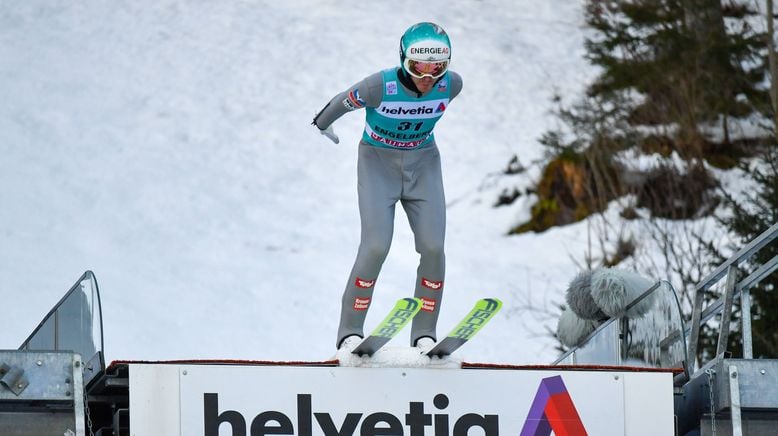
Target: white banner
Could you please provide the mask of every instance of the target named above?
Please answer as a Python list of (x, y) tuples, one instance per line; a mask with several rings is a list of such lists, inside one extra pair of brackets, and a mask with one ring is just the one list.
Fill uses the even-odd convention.
[[(177, 434), (184, 436), (261, 436), (265, 435), (330, 436), (495, 436), (499, 435), (548, 436), (555, 434), (608, 436), (673, 434), (672, 374), (666, 373), (641, 373), (519, 370), (365, 368), (266, 366), (166, 365), (132, 365), (130, 373), (130, 414), (132, 435)], [(178, 411), (169, 403), (178, 400)]]

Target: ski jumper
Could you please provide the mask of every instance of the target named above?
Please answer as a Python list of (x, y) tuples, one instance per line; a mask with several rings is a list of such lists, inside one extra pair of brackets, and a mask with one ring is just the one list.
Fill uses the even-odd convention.
[(364, 337), (363, 327), (378, 276), (391, 245), (396, 203), (401, 203), (408, 217), (420, 259), (413, 296), (423, 299), (423, 308), (413, 319), (411, 330), (411, 345), (424, 336), (436, 340), (436, 326), (442, 300), (445, 272), (444, 238), (445, 234), (445, 204), (439, 152), (434, 139), (433, 128), (462, 87), (461, 77), (450, 70), (440, 78), (429, 92), (421, 94), (399, 68), (392, 68), (372, 75), (332, 99), (313, 121), (321, 129), (325, 129), (335, 120), (347, 112), (362, 108), (366, 108), (366, 122), (358, 153), (358, 194), (361, 225), (361, 239), (357, 256), (344, 291), (336, 347), (349, 335)]

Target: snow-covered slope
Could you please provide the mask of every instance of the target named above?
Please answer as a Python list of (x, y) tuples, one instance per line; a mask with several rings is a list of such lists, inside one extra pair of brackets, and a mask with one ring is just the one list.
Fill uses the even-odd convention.
[[(96, 2), (31, 0), (0, 5), (0, 300), (4, 309), (0, 326), (0, 348), (15, 348), (85, 269), (93, 269), (102, 287), (107, 359), (228, 358), (310, 360), (332, 357), (341, 294), (358, 245), (359, 225), (356, 203), (356, 148), (364, 115), (349, 113), (334, 125), (342, 143), (334, 146), (309, 125), (314, 114), (336, 93), (374, 71), (397, 64), (398, 37), (413, 22), (433, 21), (442, 25), (453, 39), (452, 69), (462, 74), (466, 86), (437, 127), (448, 202), (447, 287), (438, 333), (442, 336), (479, 297), (494, 296), (506, 302), (503, 311), (462, 354), (472, 361), (545, 363), (554, 357), (553, 344), (520, 308), (530, 301), (539, 304), (557, 299), (576, 269), (572, 258), (581, 255), (586, 239), (582, 224), (535, 235), (504, 237), (509, 227), (529, 215), (527, 198), (499, 210), (491, 207), (505, 179), (494, 176), (517, 153), (525, 165), (540, 156), (539, 135), (555, 122), (549, 113), (553, 93), (577, 94), (594, 72), (583, 60), (581, 2), (558, 0), (417, 1), (251, 1), (209, 2), (173, 0)], [(399, 298), (411, 293), (418, 259), (404, 213), (398, 212), (393, 247), (378, 282), (367, 329)], [(408, 341), (406, 332), (393, 345)]]

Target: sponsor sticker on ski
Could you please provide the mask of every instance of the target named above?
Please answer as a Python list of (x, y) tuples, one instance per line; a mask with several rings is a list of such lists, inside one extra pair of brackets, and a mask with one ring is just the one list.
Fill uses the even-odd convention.
[(502, 307), (502, 302), (495, 298), (487, 298), (477, 301), (474, 307), (450, 333), (440, 342), (425, 354), (431, 356), (443, 357), (449, 355), (469, 341), (474, 336), (487, 324)]
[(392, 312), (388, 315), (377, 329), (373, 333), (373, 335), (385, 338), (392, 338), (414, 317), (419, 310), (419, 301), (415, 299), (404, 299), (405, 304), (396, 306)]
[(370, 356), (383, 346), (399, 332), (403, 327), (407, 325), (420, 310), (423, 302), (417, 298), (404, 298), (397, 301), (386, 317), (367, 338), (366, 338), (351, 352), (359, 356), (366, 355)]

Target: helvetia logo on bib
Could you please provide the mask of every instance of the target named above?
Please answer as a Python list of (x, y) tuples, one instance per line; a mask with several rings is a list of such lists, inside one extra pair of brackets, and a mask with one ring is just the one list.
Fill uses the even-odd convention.
[[(433, 114), (433, 108), (425, 106), (415, 107), (391, 107), (381, 106), (380, 111), (387, 114), (396, 115), (410, 115)], [(438, 110), (440, 107), (438, 105)]]

